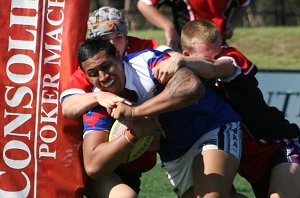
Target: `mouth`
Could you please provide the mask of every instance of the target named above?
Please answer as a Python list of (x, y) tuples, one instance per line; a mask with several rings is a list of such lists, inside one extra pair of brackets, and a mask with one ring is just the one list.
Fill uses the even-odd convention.
[(111, 86), (115, 81), (116, 80), (112, 77), (109, 78), (111, 79), (109, 79), (104, 83), (102, 83), (102, 86), (105, 88), (107, 88)]

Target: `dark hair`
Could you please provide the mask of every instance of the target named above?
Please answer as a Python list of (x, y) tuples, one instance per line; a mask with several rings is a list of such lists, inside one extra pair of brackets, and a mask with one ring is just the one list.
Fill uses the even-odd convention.
[(101, 51), (105, 51), (107, 55), (112, 56), (110, 57), (116, 58), (116, 53), (117, 51), (114, 45), (109, 42), (109, 41), (104, 39), (100, 37), (92, 37), (94, 38), (90, 38), (86, 39), (83, 43), (81, 43), (77, 50), (78, 62), (82, 70), (82, 62), (86, 61), (87, 59), (91, 58), (99, 52)]

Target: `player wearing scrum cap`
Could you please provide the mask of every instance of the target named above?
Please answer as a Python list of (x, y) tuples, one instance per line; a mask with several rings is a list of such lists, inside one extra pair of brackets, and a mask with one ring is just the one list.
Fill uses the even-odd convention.
[[(163, 46), (159, 46), (155, 40), (151, 39), (141, 39), (127, 35), (127, 28), (124, 14), (120, 11), (114, 8), (108, 7), (103, 7), (94, 11), (89, 18), (88, 23), (88, 32), (90, 37), (100, 36), (108, 40), (116, 47), (118, 52), (121, 56), (120, 57), (130, 53), (146, 49), (156, 49), (160, 51), (170, 49)], [(105, 96), (109, 93), (98, 92), (100, 93), (92, 93), (92, 87), (93, 87), (82, 70), (78, 67), (71, 77), (69, 83), (63, 87), (64, 91), (61, 95), (62, 111), (65, 116), (69, 118), (75, 118), (79, 117), (86, 112), (100, 103), (101, 105), (106, 107), (114, 104), (114, 102), (120, 101), (124, 101), (124, 99), (116, 96), (113, 100), (105, 101)]]
[[(93, 197), (136, 197), (139, 191), (141, 173), (148, 170), (154, 165), (152, 160), (144, 157), (147, 153), (133, 161), (124, 163), (127, 157), (132, 150), (139, 139), (148, 135), (156, 135), (157, 128), (161, 128), (159, 124), (155, 125), (153, 118), (144, 119), (144, 117), (131, 121), (127, 119), (127, 125), (130, 129), (124, 131), (122, 135), (110, 142), (109, 137), (112, 126), (115, 120), (110, 116), (106, 108), (99, 105), (93, 108), (83, 116), (84, 125), (83, 136), (83, 156), (85, 171), (92, 179), (88, 181), (92, 183), (95, 191), (89, 191)], [(149, 73), (149, 67), (154, 66), (169, 55), (164, 53), (158, 57), (158, 51), (150, 51), (147, 53), (138, 52), (142, 54), (127, 62), (122, 62), (114, 46), (106, 40), (96, 36), (93, 40), (89, 39), (79, 46), (78, 57), (81, 68), (87, 74), (90, 81), (98, 90), (115, 93), (129, 100), (138, 104), (152, 97), (158, 92), (155, 81), (151, 77), (151, 73)], [(190, 71), (177, 71), (183, 76), (178, 76), (172, 81), (166, 85), (166, 89), (162, 93), (158, 106), (150, 104), (151, 108), (146, 108), (150, 110), (160, 109), (162, 105), (174, 105), (176, 109), (189, 104), (195, 103), (197, 98), (202, 96), (200, 91), (204, 91), (200, 85), (200, 80)], [(177, 96), (171, 97), (170, 92), (171, 88)], [(133, 90), (136, 94), (129, 90)]]
[[(207, 193), (231, 198), (231, 185), (238, 169), (241, 147), (239, 116), (211, 89), (206, 86), (190, 71), (185, 68), (179, 69), (166, 84), (160, 84), (152, 75), (152, 69), (170, 56), (165, 53), (153, 50), (147, 50), (127, 55), (122, 63), (115, 55), (111, 48), (113, 47), (110, 43), (103, 40), (87, 40), (79, 47), (78, 56), (80, 64), (94, 86), (103, 91), (111, 92), (121, 96), (128, 95), (126, 88), (134, 91), (138, 94), (137, 106), (131, 107), (121, 103), (116, 103), (116, 107), (111, 110), (111, 117), (104, 108), (93, 109), (84, 115), (85, 131), (85, 136), (83, 144), (83, 151), (85, 166), (88, 173), (94, 173), (103, 174), (103, 169), (114, 160), (121, 160), (112, 149), (108, 150), (109, 146), (117, 148), (116, 142), (107, 142), (107, 134), (104, 130), (110, 130), (112, 123), (107, 123), (112, 116), (120, 121), (125, 117), (129, 121), (134, 121), (146, 117), (150, 117), (167, 112), (160, 119), (167, 130), (161, 137), (160, 146), (158, 152), (179, 197), (197, 197)], [(149, 133), (149, 126), (143, 126), (142, 131), (134, 130), (117, 139), (121, 142), (126, 143), (126, 136), (131, 135), (129, 141), (138, 139)], [(93, 148), (97, 148), (99, 155), (95, 160)], [(123, 153), (124, 160), (126, 147), (117, 151)], [(92, 171), (88, 168), (92, 161), (94, 165)], [(212, 178), (203, 175), (216, 175)], [(130, 111), (122, 111), (126, 108)]]
[[(103, 7), (94, 11), (90, 16), (88, 22), (88, 33), (91, 38), (99, 36), (108, 40), (114, 45), (120, 58), (125, 54), (147, 49), (169, 49), (162, 46), (160, 48), (156, 41), (151, 39), (149, 40), (132, 37), (127, 35), (127, 28), (124, 14), (120, 11), (114, 8), (108, 7)], [(64, 90), (61, 94), (61, 100), (63, 113), (66, 117), (73, 118), (80, 117), (89, 110), (98, 105), (109, 108), (113, 106), (118, 101), (125, 102), (125, 99), (115, 95), (112, 97), (107, 97), (111, 93), (105, 92), (92, 92), (93, 85), (89, 81), (85, 73), (78, 67), (77, 69), (73, 74), (68, 84), (64, 86)], [(119, 183), (122, 190), (120, 191), (129, 190), (124, 192), (138, 193), (139, 189), (141, 173), (150, 169), (156, 164), (156, 152), (152, 151), (148, 151), (136, 160), (132, 162), (136, 166), (126, 165), (121, 165), (124, 167), (117, 170), (119, 176), (111, 176), (112, 181), (111, 186), (115, 182)], [(96, 185), (96, 188), (89, 188), (89, 194), (95, 196), (99, 193), (99, 189), (96, 189), (99, 184), (92, 179), (88, 181), (90, 187)], [(121, 178), (129, 186), (121, 184), (120, 179)], [(104, 192), (100, 189), (100, 193), (110, 193), (108, 192)], [(133, 188), (135, 192), (131, 192)]]

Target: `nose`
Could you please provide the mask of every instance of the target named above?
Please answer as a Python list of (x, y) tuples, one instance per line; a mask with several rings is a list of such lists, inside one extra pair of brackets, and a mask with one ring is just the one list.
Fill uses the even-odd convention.
[(99, 80), (101, 81), (105, 81), (109, 76), (106, 72), (99, 70), (98, 72)]

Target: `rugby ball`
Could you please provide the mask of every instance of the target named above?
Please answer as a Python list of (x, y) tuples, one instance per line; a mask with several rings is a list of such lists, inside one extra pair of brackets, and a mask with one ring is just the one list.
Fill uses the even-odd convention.
[[(138, 158), (139, 157), (147, 150), (153, 139), (153, 136), (145, 136), (141, 138), (138, 141), (134, 146), (128, 156), (124, 161), (125, 163), (130, 162)], [(121, 135), (123, 135), (123, 133), (128, 127), (123, 123), (117, 120), (116, 120), (113, 125), (110, 132), (109, 136), (109, 140), (110, 142), (112, 141)]]

